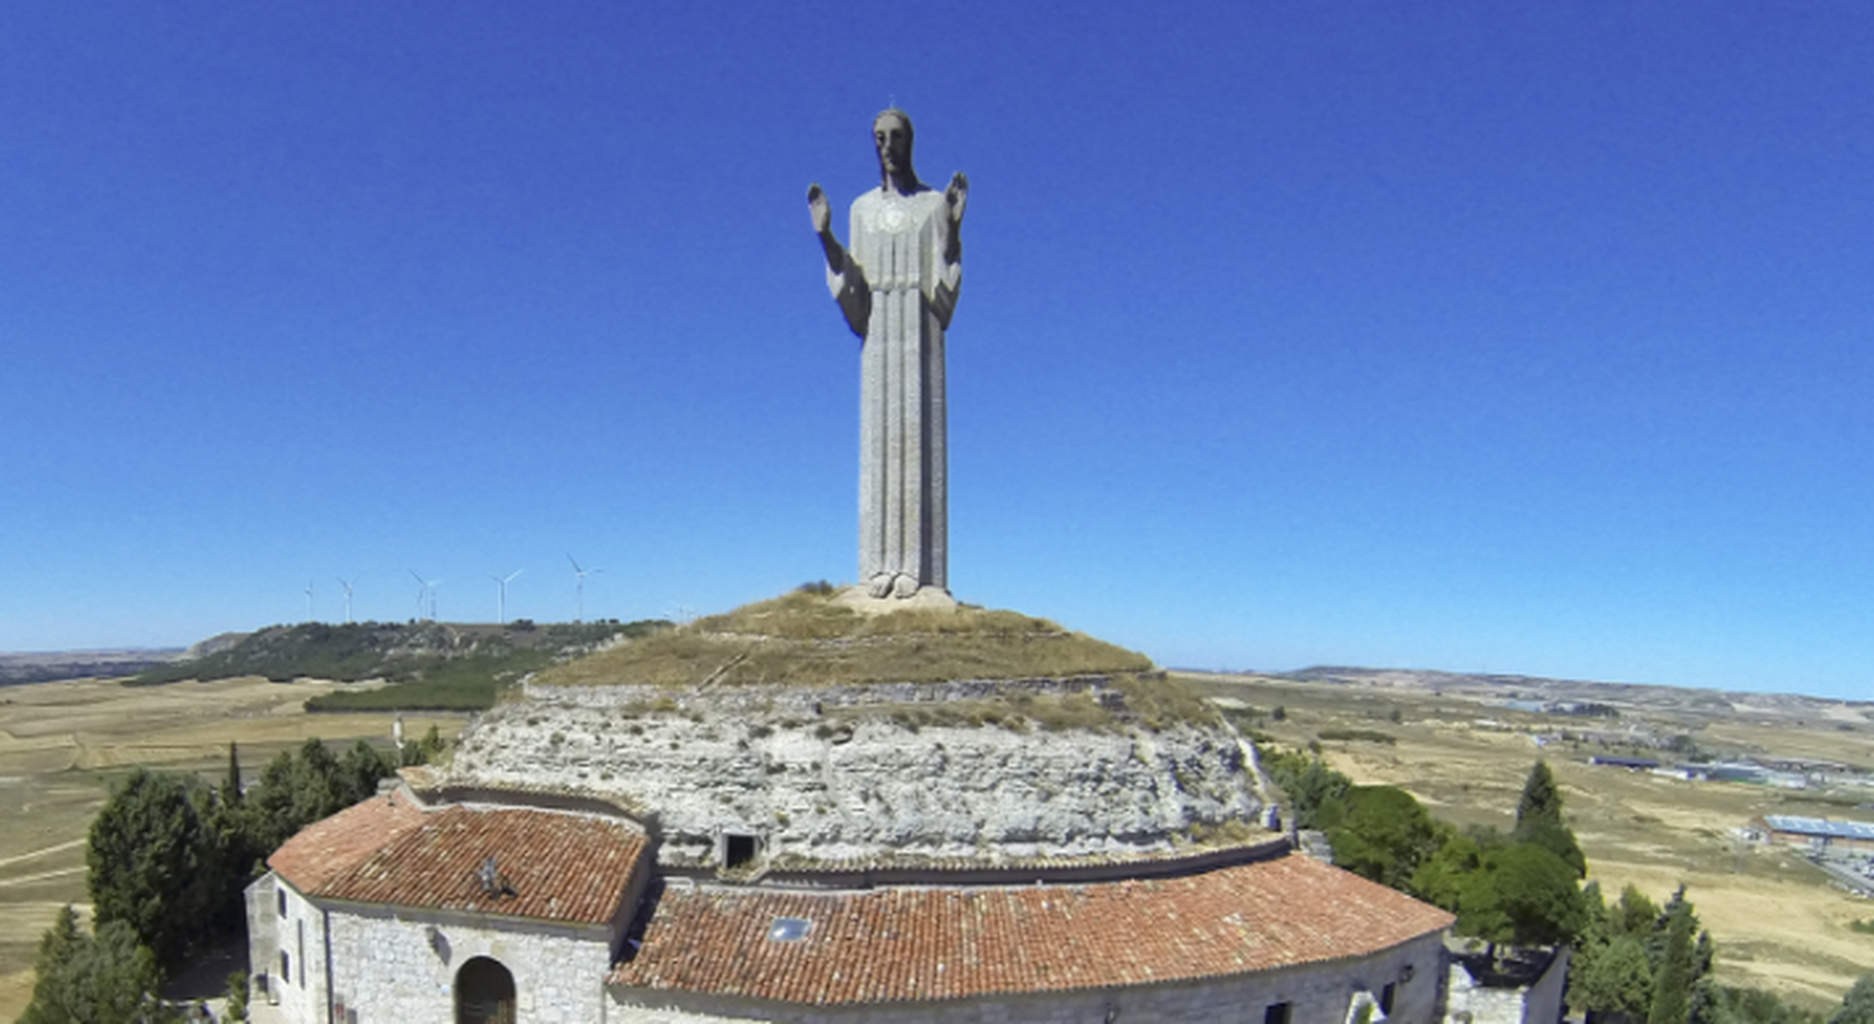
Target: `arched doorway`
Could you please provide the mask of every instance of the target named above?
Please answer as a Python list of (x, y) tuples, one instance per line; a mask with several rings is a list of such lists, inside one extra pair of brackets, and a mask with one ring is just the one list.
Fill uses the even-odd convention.
[(485, 957), (474, 957), (465, 962), (457, 974), (454, 989), (457, 1024), (512, 1024), (515, 1020), (515, 987), (513, 978), (508, 969), (496, 960)]

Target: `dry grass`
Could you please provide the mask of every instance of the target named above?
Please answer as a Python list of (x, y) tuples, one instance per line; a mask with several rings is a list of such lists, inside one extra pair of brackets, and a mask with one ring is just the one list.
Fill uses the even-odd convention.
[(1204, 724), (1217, 722), (1220, 716), (1195, 687), (1160, 672), (1112, 677), (1117, 692), (1098, 697), (1090, 691), (1038, 692), (1016, 689), (994, 697), (943, 702), (863, 705), (833, 712), (836, 717), (847, 719), (882, 717), (914, 730), (926, 727), (998, 727), (1022, 734), (1031, 730), (1058, 731), (1121, 732), (1131, 730), (1159, 731), (1181, 722)]
[(875, 616), (862, 615), (826, 596), (797, 592), (633, 641), (545, 671), (535, 678), (543, 684), (580, 686), (630, 684), (670, 687), (773, 685), (829, 685), (981, 679), (1010, 679), (1143, 672), (1152, 668), (1146, 657), (1019, 613), (963, 607), (953, 612), (916, 608)]
[[(301, 702), (339, 684), (314, 683), (276, 684), (249, 678), (134, 688), (96, 680), (23, 685), (0, 689), (0, 820), (9, 824), (0, 834), (0, 1020), (15, 1019), (31, 999), (32, 967), (40, 935), (62, 905), (86, 902), (85, 836), (113, 781), (136, 764), (190, 772), (219, 783), (225, 773), (228, 742), (238, 742), (247, 779), (253, 779), (267, 760), (313, 736), (348, 744), (357, 738), (389, 741), (392, 714), (306, 714)], [(406, 718), (407, 734), (418, 737), (433, 723), (449, 736), (459, 730), (461, 718)]]
[[(1558, 727), (1565, 721), (1418, 691), (1193, 675), (1199, 685), (1267, 712), (1284, 706), (1286, 721), (1263, 720), (1260, 728), (1285, 746), (1301, 747), (1327, 730), (1376, 728), (1398, 737), (1394, 746), (1332, 741), (1323, 745), (1328, 763), (1360, 783), (1394, 784), (1412, 792), (1438, 817), (1462, 825), (1509, 827), (1526, 772), (1538, 757), (1547, 760), (1561, 785), (1569, 819), (1590, 862), (1591, 875), (1610, 896), (1631, 883), (1661, 902), (1682, 882), (1719, 947), (1719, 975), (1724, 982), (1769, 988), (1813, 1010), (1827, 1011), (1874, 961), (1874, 936), (1850, 931), (1853, 919), (1874, 917), (1874, 905), (1835, 888), (1811, 865), (1788, 853), (1736, 842), (1731, 830), (1764, 813), (1840, 814), (1825, 807), (1803, 804), (1801, 795), (1748, 785), (1695, 783), (1585, 764), (1591, 749), (1535, 745), (1524, 728)], [(1874, 763), (1874, 730), (1851, 731), (1773, 716), (1759, 719), (1677, 722), (1671, 732), (1692, 728), (1701, 746), (1726, 745)]]

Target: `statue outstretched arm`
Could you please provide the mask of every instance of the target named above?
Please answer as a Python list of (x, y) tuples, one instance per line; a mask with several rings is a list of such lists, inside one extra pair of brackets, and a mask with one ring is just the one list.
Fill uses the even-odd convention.
[(826, 263), (829, 289), (842, 311), (850, 329), (859, 337), (864, 338), (870, 317), (871, 292), (862, 270), (832, 232), (830, 207), (822, 188), (815, 183), (810, 185), (807, 195), (811, 220), (816, 234), (821, 242)]
[(947, 331), (960, 291), (961, 277), (961, 223), (967, 203), (969, 185), (967, 176), (957, 171), (944, 191), (945, 209), (940, 228), (940, 257), (937, 277), (927, 301), (939, 322)]

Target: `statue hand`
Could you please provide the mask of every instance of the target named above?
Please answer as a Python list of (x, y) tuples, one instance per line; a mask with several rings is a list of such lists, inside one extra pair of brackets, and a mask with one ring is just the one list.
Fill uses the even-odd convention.
[(816, 234), (825, 235), (830, 229), (830, 207), (822, 188), (816, 183), (812, 183), (808, 190), (807, 195), (811, 220)]
[(950, 219), (953, 224), (960, 224), (967, 202), (969, 186), (967, 176), (957, 171), (952, 177), (945, 191), (945, 197), (949, 210)]

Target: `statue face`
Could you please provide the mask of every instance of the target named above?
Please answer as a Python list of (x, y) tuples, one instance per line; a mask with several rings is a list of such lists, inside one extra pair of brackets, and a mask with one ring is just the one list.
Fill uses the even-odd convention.
[(888, 176), (908, 171), (911, 165), (911, 131), (909, 125), (901, 118), (889, 113), (877, 118), (874, 127), (874, 139), (882, 169)]

